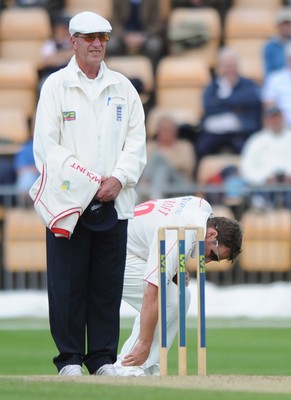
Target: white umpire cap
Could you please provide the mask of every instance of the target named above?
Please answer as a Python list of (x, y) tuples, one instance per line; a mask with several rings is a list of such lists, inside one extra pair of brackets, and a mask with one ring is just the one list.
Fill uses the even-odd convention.
[(79, 13), (73, 17), (70, 21), (69, 26), (69, 31), (71, 35), (78, 33), (86, 34), (98, 32), (106, 32), (110, 33), (112, 31), (112, 27), (108, 20), (97, 14), (89, 11), (85, 11), (80, 13)]

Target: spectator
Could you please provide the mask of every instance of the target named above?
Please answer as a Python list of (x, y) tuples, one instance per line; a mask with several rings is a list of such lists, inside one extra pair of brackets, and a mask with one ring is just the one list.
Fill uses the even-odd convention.
[(280, 108), (284, 118), (284, 122), (287, 127), (291, 129), (291, 42), (285, 47), (285, 58), (286, 62), (284, 67), (278, 70), (271, 73), (267, 78), (263, 87), (262, 96), (263, 104), (265, 108), (273, 106), (277, 106)]
[(149, 57), (153, 64), (153, 67), (156, 68), (157, 64), (165, 50), (164, 44), (165, 24), (161, 16), (159, 2), (155, 0), (113, 0), (113, 14), (112, 23), (114, 30), (108, 45), (107, 55), (120, 55), (143, 54)]
[(256, 83), (250, 79), (241, 76), (240, 71), (239, 57), (236, 51), (230, 48), (222, 48), (218, 55), (216, 75), (204, 91), (203, 100), (204, 114), (201, 123), (201, 130), (196, 142), (196, 148), (198, 160), (207, 155), (219, 153), (226, 148), (233, 153), (240, 154), (241, 150), (246, 139), (261, 127), (261, 110), (260, 89)]
[(29, 196), (29, 191), (31, 187), (38, 177), (39, 175), (38, 171), (35, 165), (33, 153), (33, 141), (34, 140), (30, 139), (23, 144), (19, 151), (12, 155), (6, 158), (0, 158), (0, 185), (15, 185), (20, 203), (25, 206), (31, 206), (31, 200)]
[(175, 121), (168, 115), (164, 115), (159, 120), (157, 126), (157, 132), (155, 138), (147, 142), (147, 152), (148, 162), (138, 185), (137, 189), (141, 196), (147, 194), (147, 199), (152, 198), (160, 198), (167, 195), (191, 193), (194, 190), (192, 186), (195, 163), (195, 154), (192, 143), (185, 139), (179, 139), (178, 127)]
[(41, 55), (40, 60), (38, 65), (39, 81), (39, 88), (41, 87), (44, 81), (51, 73), (56, 71), (66, 66), (69, 61), (74, 54), (72, 46), (70, 40), (70, 34), (68, 28), (69, 22), (69, 18), (65, 16), (59, 16), (54, 20), (52, 24), (53, 32), (53, 37), (44, 43), (41, 50)]
[(279, 9), (277, 13), (276, 20), (277, 31), (277, 35), (269, 39), (265, 44), (263, 50), (263, 57), (265, 78), (272, 72), (282, 68), (285, 66), (286, 59), (285, 58), (285, 50), (286, 44), (291, 43), (291, 11), (289, 7)]
[(291, 143), (291, 130), (286, 128), (281, 110), (277, 107), (270, 107), (264, 113), (264, 128), (250, 137), (246, 142), (241, 155), (241, 175), (246, 182), (251, 185), (262, 185), (270, 183), (272, 184), (280, 182), (291, 182), (291, 159), (290, 155)]
[(33, 140), (32, 138), (25, 142), (19, 152), (15, 155), (13, 164), (16, 176), (16, 188), (21, 202), (25, 205), (31, 205), (31, 200), (29, 196), (29, 191), (31, 187), (39, 176), (39, 173), (36, 167), (33, 152)]

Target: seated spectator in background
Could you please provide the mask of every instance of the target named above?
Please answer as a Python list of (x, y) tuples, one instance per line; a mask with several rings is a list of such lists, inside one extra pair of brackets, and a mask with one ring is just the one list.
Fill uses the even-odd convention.
[(291, 142), (291, 130), (285, 127), (284, 120), (281, 110), (275, 106), (266, 110), (264, 116), (264, 128), (259, 132), (250, 137), (243, 149), (241, 156), (241, 176), (248, 185), (257, 186), (272, 185), (269, 192), (263, 192), (258, 189), (251, 198), (252, 205), (257, 208), (264, 208), (267, 206), (284, 206), (290, 207), (291, 203), (290, 190), (276, 192), (276, 185), (291, 184), (291, 160), (290, 156)]
[(205, 89), (203, 95), (203, 116), (201, 122), (201, 130), (196, 142), (196, 148), (197, 156), (199, 160), (206, 155), (217, 154), (225, 149), (236, 154), (240, 154), (242, 148), (247, 138), (253, 133), (261, 128), (261, 111), (260, 88), (254, 81), (240, 75), (239, 54), (231, 48), (224, 48), (219, 51), (216, 71), (216, 75), (210, 83)]
[(264, 128), (250, 137), (245, 144), (241, 154), (241, 175), (245, 182), (251, 185), (262, 185), (272, 183), (291, 182), (291, 130), (285, 127), (282, 112), (278, 107), (273, 107), (265, 110), (264, 115)]
[(285, 66), (282, 68), (269, 74), (264, 84), (262, 92), (262, 96), (263, 104), (265, 108), (273, 106), (277, 106), (281, 109), (284, 119), (285, 124), (289, 128), (291, 128), (291, 42), (285, 47)]
[(265, 44), (263, 50), (263, 58), (265, 78), (272, 72), (282, 68), (285, 66), (286, 59), (285, 58), (285, 48), (288, 43), (291, 43), (291, 9), (286, 7), (287, 8), (282, 8), (277, 12), (276, 21), (277, 31), (277, 35), (269, 39)]
[(164, 38), (165, 21), (161, 17), (159, 1), (154, 0), (113, 0), (113, 16), (112, 20), (113, 30), (110, 40), (107, 45), (107, 56), (130, 55), (145, 55), (149, 57), (155, 67), (165, 51)]
[(25, 205), (31, 204), (31, 200), (29, 196), (29, 190), (38, 177), (39, 173), (35, 166), (35, 162), (33, 154), (33, 140), (32, 138), (26, 142), (15, 156), (14, 159), (14, 169), (16, 176), (16, 188), (20, 198), (20, 201)]
[(22, 205), (31, 205), (31, 200), (29, 196), (29, 191), (34, 182), (38, 178), (39, 174), (38, 170), (36, 168), (33, 153), (33, 141), (31, 137), (27, 142), (23, 144), (19, 151), (12, 157), (0, 159), (0, 185), (15, 185), (18, 196), (18, 199)]
[(67, 65), (74, 53), (70, 40), (70, 34), (68, 28), (69, 21), (69, 17), (63, 16), (58, 16), (52, 23), (53, 33), (53, 37), (44, 43), (41, 50), (41, 55), (38, 67), (39, 79), (39, 87), (41, 87), (45, 79), (52, 73)]
[(137, 188), (137, 192), (142, 196), (146, 196), (143, 200), (154, 198), (158, 198), (175, 194), (191, 194), (193, 191), (193, 176), (195, 164), (195, 152), (192, 145), (189, 140), (179, 138), (178, 133), (178, 127), (175, 121), (169, 116), (165, 115), (160, 118), (157, 128), (157, 133), (155, 138), (147, 142), (147, 153), (148, 161)]

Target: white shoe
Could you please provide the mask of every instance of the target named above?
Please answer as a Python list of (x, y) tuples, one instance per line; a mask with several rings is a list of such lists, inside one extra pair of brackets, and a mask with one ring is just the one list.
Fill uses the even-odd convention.
[(73, 365), (67, 365), (60, 370), (58, 374), (58, 375), (67, 376), (82, 376), (84, 371), (83, 370), (81, 366), (76, 364), (71, 364)]
[(113, 364), (106, 364), (102, 366), (95, 372), (95, 375), (114, 376), (116, 376), (118, 375), (115, 368)]

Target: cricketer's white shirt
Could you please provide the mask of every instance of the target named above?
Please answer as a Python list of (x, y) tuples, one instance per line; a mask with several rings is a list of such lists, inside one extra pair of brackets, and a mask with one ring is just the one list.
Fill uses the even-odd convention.
[[(214, 213), (209, 203), (203, 199), (192, 196), (182, 197), (156, 200), (152, 200), (141, 204), (135, 207), (134, 219), (129, 221), (127, 250), (129, 256), (134, 255), (146, 261), (146, 267), (144, 273), (144, 280), (158, 286), (158, 227), (174, 226), (185, 227), (190, 225), (203, 228), (205, 237), (207, 221)], [(178, 261), (178, 257), (177, 234), (173, 231), (168, 230), (166, 234), (166, 271), (167, 281), (170, 282), (177, 271)], [(192, 230), (186, 230), (186, 238), (185, 245), (186, 261), (190, 256), (194, 257), (196, 241), (196, 231)]]

